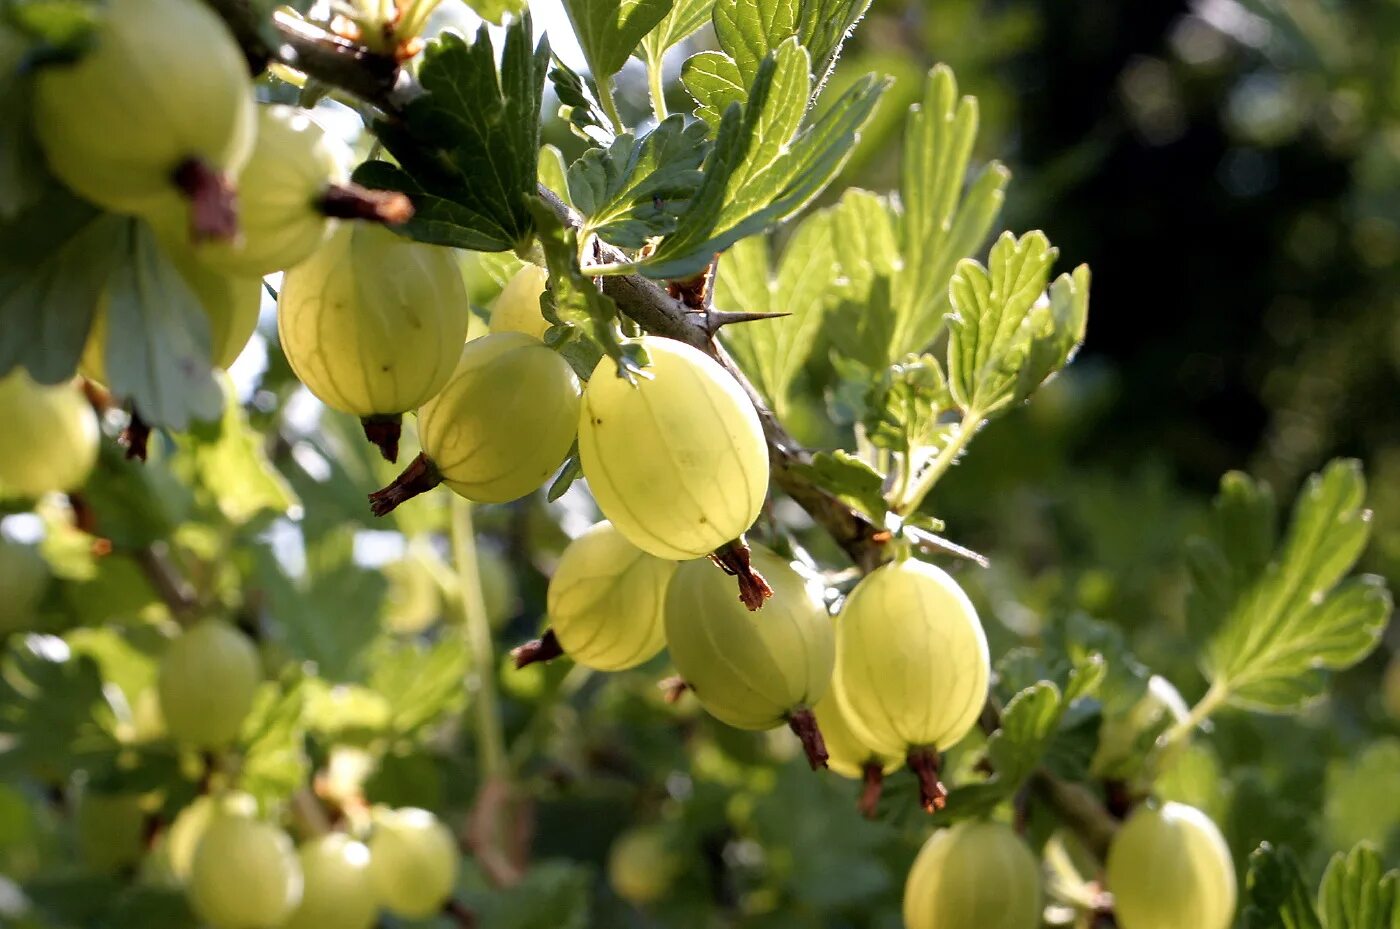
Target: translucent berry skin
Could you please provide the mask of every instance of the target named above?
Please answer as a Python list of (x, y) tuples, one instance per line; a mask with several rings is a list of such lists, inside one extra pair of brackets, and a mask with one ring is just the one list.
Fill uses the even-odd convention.
[[(226, 369), (234, 363), (251, 338), (257, 326), (263, 290), (261, 278), (225, 273), (206, 266), (194, 258), (188, 249), (178, 245), (166, 247), (167, 253), (196, 297), (208, 320), (211, 346), (210, 358), (213, 368)], [(98, 304), (79, 365), (81, 375), (102, 384), (109, 384), (106, 363), (107, 341), (107, 301), (105, 295)]]
[(50, 571), (45, 561), (34, 546), (13, 541), (0, 534), (0, 592), (0, 639), (9, 633), (30, 630), (36, 627), (39, 606), (50, 581)]
[(257, 277), (296, 266), (315, 252), (327, 239), (335, 224), (319, 210), (319, 201), (330, 185), (347, 183), (353, 156), (347, 145), (324, 131), (303, 108), (272, 104), (257, 106), (257, 140), (238, 180), (239, 234), (237, 240), (202, 243), (195, 247), (196, 256), (211, 267), (228, 274)]
[(381, 905), (395, 915), (411, 919), (421, 919), (437, 913), (450, 897), (456, 882), (459, 854), (452, 834), (432, 813), (419, 809), (407, 808), (383, 812), (378, 817), (369, 845), (371, 859), (370, 874), (372, 884)]
[(769, 461), (759, 416), (737, 382), (712, 359), (684, 343), (657, 337), (642, 339), (652, 364), (634, 386), (618, 376), (613, 362), (605, 357), (594, 371), (585, 392), (578, 437), (582, 471), (603, 514), (631, 543), (653, 555), (677, 561), (701, 557), (739, 536), (753, 524), (765, 498), (769, 476)]
[(1009, 827), (1001, 823), (969, 820), (935, 832), (925, 843), (910, 869), (904, 892), (903, 912), (906, 929), (1037, 929), (1041, 924), (1041, 877), (1039, 864), (1023, 840)]
[(704, 708), (722, 722), (740, 729), (763, 730), (783, 724), (795, 710), (813, 707), (829, 689), (834, 657), (833, 625), (816, 592), (784, 559), (756, 544), (752, 548), (752, 564), (765, 578), (775, 592), (759, 612), (750, 612), (738, 598), (734, 579), (705, 559), (680, 564), (667, 591), (665, 618), (666, 637), (671, 659)]
[(169, 734), (178, 741), (204, 748), (220, 747), (235, 741), (252, 706), (262, 676), (261, 663), (253, 643), (242, 633), (226, 622), (210, 619), (196, 623), (171, 642), (160, 663), (157, 683), (161, 709)]
[(985, 702), (990, 674), (989, 654), (985, 635), (974, 608), (964, 592), (947, 573), (936, 567), (911, 558), (882, 565), (862, 580), (850, 594), (837, 619), (836, 695), (849, 725), (860, 740), (883, 754), (902, 755), (917, 747), (943, 751), (960, 741), (975, 723)]
[(1114, 913), (1122, 929), (1227, 929), (1232, 923), (1236, 906), (1237, 885), (1233, 862), (1228, 846), (1216, 825), (1199, 809), (1170, 801), (1158, 807), (1140, 806), (1120, 828), (1111, 845), (1107, 861), (1107, 886), (1114, 896)]
[(441, 392), (418, 410), (418, 429), (421, 446), (448, 486), (466, 499), (494, 504), (517, 499), (539, 488), (563, 462), (573, 444), (578, 417), (580, 386), (570, 366), (559, 354), (533, 338), (520, 333), (500, 333), (477, 339), (458, 349), (460, 360), (455, 372)]
[(194, 909), (213, 929), (278, 929), (302, 899), (303, 877), (299, 861), (290, 838), (280, 828), (255, 818), (245, 810), (224, 807), (214, 814), (197, 846), (191, 865), (187, 890)]
[(369, 929), (376, 920), (378, 902), (370, 876), (370, 852), (366, 846), (343, 833), (331, 833), (303, 843), (297, 851), (304, 882), (301, 903), (280, 929)]
[(60, 180), (88, 200), (117, 213), (187, 215), (173, 176), (182, 164), (193, 159), (233, 179), (246, 161), (256, 134), (254, 97), (245, 59), (223, 22), (206, 5), (182, 0), (109, 0), (96, 26), (90, 49), (75, 63), (41, 67), (35, 79), (34, 126), (51, 169)]
[(188, 880), (198, 846), (219, 808), (219, 800), (209, 795), (202, 795), (194, 799), (177, 814), (166, 834), (166, 852), (171, 873), (180, 883)]
[(542, 340), (550, 325), (541, 312), (539, 302), (547, 283), (548, 276), (545, 270), (533, 264), (527, 264), (513, 275), (493, 304), (490, 319), (490, 331), (494, 333), (505, 332), (519, 332)]
[(313, 255), (287, 272), (279, 298), (279, 333), (283, 349), (297, 377), (318, 398), (332, 408), (364, 418), (401, 413), (418, 408), (438, 393), (452, 376), (466, 338), (469, 310), (460, 274), (451, 250), (405, 240), (381, 227), (365, 223), (343, 223)]
[(75, 491), (85, 483), (96, 461), (100, 432), (96, 415), (76, 383), (70, 382), (49, 386), (36, 384), (21, 368), (0, 379), (0, 493), (0, 497), (38, 497), (46, 493)]
[(547, 609), (550, 626), (564, 650), (575, 662), (597, 670), (616, 671), (634, 667), (651, 659), (665, 647), (664, 612), (666, 589), (676, 569), (676, 564), (645, 553), (626, 540), (612, 525), (604, 520), (570, 543), (561, 557), (548, 588)]
[(851, 728), (840, 708), (835, 692), (835, 684), (833, 679), (833, 685), (813, 709), (814, 714), (821, 731), (828, 754), (828, 768), (841, 776), (852, 779), (863, 779), (867, 764), (876, 764), (884, 774), (890, 774), (904, 765), (904, 758), (899, 754), (880, 753), (866, 745)]
[(619, 897), (635, 905), (643, 906), (657, 902), (665, 898), (679, 875), (682, 864), (672, 845), (668, 833), (660, 826), (640, 826), (625, 831), (615, 839), (609, 851), (607, 862), (607, 875), (610, 886)]

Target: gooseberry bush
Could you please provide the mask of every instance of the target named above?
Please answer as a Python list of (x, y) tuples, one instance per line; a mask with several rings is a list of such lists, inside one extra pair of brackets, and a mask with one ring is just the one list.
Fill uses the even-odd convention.
[[(1375, 649), (1391, 611), (1384, 582), (1356, 572), (1371, 521), (1359, 462), (1326, 463), (1299, 491), (1284, 529), (1270, 488), (1233, 472), (1182, 554), (1186, 622), (1157, 632), (1200, 669), (1150, 668), (1112, 618), (1080, 611), (1009, 624), (1014, 571), (968, 549), (942, 520), (944, 480), (983, 430), (1015, 435), (1014, 411), (1057, 389), (1087, 330), (1089, 269), (1053, 272), (1059, 254), (1042, 231), (1000, 231), (1007, 169), (977, 162), (978, 107), (942, 65), (901, 86), (840, 59), (870, 0), (564, 0), (586, 70), (559, 61), (523, 0), (467, 0), (484, 24), (473, 35), (442, 28), (436, 0), (279, 5), (265, 0), (4, 0), (0, 38), (0, 924), (28, 929), (696, 926), (1182, 929), (1400, 925), (1400, 878), (1357, 830), (1255, 815), (1262, 799), (1312, 778), (1312, 807), (1394, 821), (1394, 755), (1368, 750), (1325, 797), (1297, 715), (1324, 713), (1334, 678)], [(1257, 717), (1299, 763), (1271, 784), (1226, 770), (1221, 743), (1232, 722)], [(894, 190), (843, 189), (864, 132), (876, 118), (901, 122), (902, 162)]]

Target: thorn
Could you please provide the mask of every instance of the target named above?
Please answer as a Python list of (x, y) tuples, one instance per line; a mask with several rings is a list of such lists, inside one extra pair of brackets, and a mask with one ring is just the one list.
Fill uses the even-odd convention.
[(966, 559), (976, 563), (979, 567), (986, 568), (990, 566), (990, 560), (985, 556), (973, 550), (961, 546), (935, 534), (911, 527), (906, 527), (904, 531), (919, 549), (926, 551), (933, 551)]
[(715, 310), (711, 309), (706, 312), (705, 321), (705, 328), (712, 337), (721, 328), (727, 325), (746, 322), (782, 318), (792, 315), (786, 312), (743, 312)]

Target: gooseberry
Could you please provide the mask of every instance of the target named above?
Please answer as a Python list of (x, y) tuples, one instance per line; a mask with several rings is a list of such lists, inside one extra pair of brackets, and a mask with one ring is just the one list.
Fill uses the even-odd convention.
[(490, 331), (494, 333), (505, 332), (520, 332), (541, 340), (550, 326), (540, 311), (540, 298), (546, 287), (548, 275), (545, 270), (533, 264), (526, 264), (511, 277), (493, 304), (490, 317)]
[(968, 820), (936, 832), (924, 843), (907, 876), (903, 905), (905, 929), (1037, 929), (1041, 924), (1041, 878), (1038, 862), (1022, 839), (1009, 827), (999, 822)]
[(1159, 806), (1139, 806), (1117, 832), (1108, 851), (1106, 878), (1114, 897), (1114, 912), (1121, 929), (1227, 929), (1233, 921), (1237, 892), (1235, 870), (1229, 849), (1217, 826), (1199, 809), (1170, 801)]
[(282, 925), (282, 929), (367, 929), (375, 923), (377, 900), (370, 878), (370, 851), (364, 844), (343, 833), (331, 833), (303, 843), (297, 851), (305, 886), (301, 902), (288, 920)]
[(262, 679), (261, 663), (256, 648), (246, 636), (228, 623), (215, 619), (205, 619), (188, 628), (170, 644), (159, 665), (158, 684), (161, 711), (173, 739), (203, 748), (221, 747), (235, 741), (253, 704), (257, 688)]
[(96, 461), (100, 434), (97, 416), (81, 391), (73, 382), (47, 386), (36, 384), (24, 370), (18, 369), (0, 379), (0, 418), (6, 426), (0, 433), (0, 495), (37, 497), (47, 493), (77, 490), (85, 483)]
[(254, 817), (242, 797), (220, 805), (213, 815), (196, 847), (189, 875), (188, 892), (195, 911), (214, 929), (276, 929), (286, 920), (302, 898), (304, 877), (292, 842), (283, 830)]
[(371, 881), (380, 903), (395, 915), (411, 919), (421, 919), (438, 912), (450, 897), (456, 883), (459, 853), (452, 834), (432, 813), (415, 807), (379, 812), (369, 843)]

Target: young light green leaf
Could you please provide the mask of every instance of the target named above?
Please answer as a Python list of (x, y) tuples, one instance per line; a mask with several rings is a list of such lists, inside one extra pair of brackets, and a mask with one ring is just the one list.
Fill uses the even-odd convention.
[(1389, 929), (1400, 924), (1400, 896), (1397, 892), (1397, 885), (1400, 881), (1400, 871), (1387, 871), (1377, 850), (1364, 842), (1347, 853), (1334, 855), (1324, 873), (1318, 896), (1317, 907), (1323, 929)]
[(849, 189), (831, 211), (832, 240), (841, 244), (836, 253), (838, 276), (832, 291), (833, 310), (828, 315), (827, 340), (840, 355), (863, 366), (871, 375), (859, 379), (860, 384), (869, 383), (875, 372), (884, 370), (892, 360), (889, 353), (894, 317), (891, 300), (893, 278), (902, 265), (895, 230), (897, 215), (888, 199), (860, 189)]
[(611, 143), (614, 133), (607, 116), (603, 113), (592, 92), (580, 75), (556, 57), (548, 75), (560, 104), (559, 115), (568, 122), (571, 131), (578, 137), (591, 144), (607, 146)]
[(675, 228), (677, 215), (683, 212), (703, 179), (699, 169), (708, 151), (704, 127), (698, 123), (687, 125), (680, 114), (669, 117), (639, 141), (629, 132), (619, 135), (607, 149), (591, 148), (570, 167), (567, 180), (574, 204), (586, 219), (580, 237), (596, 234), (607, 242), (626, 248), (639, 248), (651, 237), (668, 234)]
[(593, 78), (597, 82), (607, 81), (621, 69), (643, 38), (655, 28), (670, 11), (673, 0), (562, 0), (588, 64)]
[[(578, 263), (577, 231), (563, 225), (551, 209), (536, 196), (532, 204), (539, 242), (543, 249), (549, 273), (554, 319), (563, 330), (563, 335), (549, 334), (550, 344), (555, 345), (576, 335), (581, 337), (597, 351), (613, 359), (625, 375), (632, 376), (646, 365), (645, 353), (639, 342), (628, 342), (622, 333), (617, 308), (612, 299), (601, 292), (590, 278), (584, 275)], [(566, 359), (570, 356), (565, 345), (563, 349)], [(590, 368), (580, 376), (586, 376), (592, 372)]]
[(761, 64), (750, 97), (743, 107), (731, 106), (723, 118), (715, 148), (706, 163), (703, 182), (674, 231), (639, 268), (653, 278), (682, 278), (702, 270), (715, 255), (741, 239), (793, 215), (810, 202), (839, 171), (886, 86), (871, 75), (857, 82), (831, 107), (806, 128), (802, 128), (805, 94), (810, 82), (807, 72), (807, 52), (792, 39)]
[(243, 747), (242, 762), (239, 771), (239, 787), (266, 803), (279, 802), (305, 783), (309, 772), (309, 762), (304, 749), (305, 736), (303, 718), (306, 701), (305, 678), (297, 677), (285, 684), (269, 683), (262, 685), (244, 726), (240, 741)]
[[(1342, 580), (1355, 564), (1369, 537), (1370, 512), (1364, 508), (1365, 480), (1358, 462), (1338, 459), (1308, 481), (1296, 503), (1288, 533), (1271, 561), (1260, 571), (1254, 549), (1246, 548), (1240, 562), (1218, 536), (1209, 557), (1196, 559), (1196, 583), (1217, 607), (1230, 600), (1206, 651), (1204, 669), (1220, 699), (1237, 706), (1265, 712), (1291, 712), (1318, 696), (1326, 683), (1325, 671), (1349, 667), (1373, 650), (1390, 614), (1391, 597), (1382, 579), (1366, 576)], [(1236, 516), (1256, 510), (1261, 494), (1242, 487), (1249, 479), (1233, 474), (1222, 482), (1222, 500), (1217, 507)], [(1230, 522), (1231, 537), (1252, 535)], [(1198, 553), (1211, 543), (1197, 544)]]
[(540, 148), (538, 167), (538, 180), (568, 205), (573, 206), (567, 183), (567, 169), (562, 152), (553, 144), (546, 144)]
[(264, 513), (283, 514), (299, 502), (286, 480), (272, 465), (266, 453), (262, 436), (250, 427), (232, 382), (227, 375), (220, 375), (217, 379), (223, 398), (223, 415), (219, 420), (206, 424), (197, 424), (186, 434), (176, 437), (182, 452), (174, 464), (189, 466), (193, 481), (213, 498), (223, 516), (235, 525), (241, 525)]
[(799, 473), (805, 476), (819, 487), (829, 492), (873, 520), (882, 521), (886, 510), (883, 494), (884, 476), (867, 462), (840, 449), (833, 452), (816, 452), (809, 463), (799, 463), (791, 466)]
[(1021, 365), (1013, 403), (1023, 402), (1045, 382), (1069, 363), (1083, 342), (1087, 325), (1090, 273), (1087, 265), (1080, 265), (1072, 274), (1061, 275), (1050, 287), (1048, 301), (1036, 301), (1024, 324), (1029, 343), (1026, 359)]
[(923, 102), (912, 107), (905, 138), (901, 176), (902, 217), (898, 236), (905, 269), (897, 279), (894, 295), (895, 321), (888, 359), (924, 349), (935, 339), (949, 307), (948, 283), (959, 261), (969, 257), (983, 244), (1001, 208), (1009, 172), (994, 162), (981, 171), (963, 196), (971, 153), (977, 132), (978, 114), (975, 98), (958, 96), (956, 81), (950, 69), (941, 65), (929, 71)]
[(1245, 904), (1242, 909), (1245, 929), (1322, 929), (1307, 886), (1295, 856), (1286, 848), (1277, 848), (1265, 842), (1250, 855)]
[(639, 45), (638, 52), (653, 68), (658, 65), (668, 50), (701, 28), (711, 17), (714, 0), (675, 0), (669, 12), (645, 37)]
[(10, 222), (0, 223), (0, 377), (18, 366), (26, 368), (33, 378), (44, 383), (56, 383), (73, 376), (88, 336), (96, 306), (126, 242), (128, 220), (101, 212), (54, 185), (41, 199)]
[(504, 23), (507, 16), (518, 16), (526, 12), (528, 8), (528, 0), (465, 0), (466, 4), (479, 16), (483, 19), (494, 24), (500, 25)]
[(531, 22), (528, 14), (507, 26), (499, 73), (489, 32), (483, 25), (472, 44), (447, 31), (427, 47), (418, 77), (425, 92), (408, 104), (402, 120), (377, 122), (376, 135), (399, 164), (371, 160), (356, 171), (355, 179), (369, 187), (402, 191), (412, 198), (416, 214), (402, 229), (419, 241), (481, 251), (503, 251), (528, 242), (532, 229), (527, 199), (535, 195), (540, 137), (540, 107), (549, 53), (546, 39), (530, 51)]
[(105, 364), (109, 388), (119, 397), (128, 398), (147, 424), (182, 430), (194, 420), (215, 420), (222, 411), (222, 396), (215, 381), (211, 362), (209, 321), (196, 296), (144, 221), (128, 220), (121, 261), (117, 263), (107, 285), (107, 340)]
[(1022, 371), (1029, 361), (1035, 332), (1032, 310), (1038, 300), (1042, 299), (1056, 252), (1042, 233), (1032, 231), (1018, 240), (1006, 232), (992, 248), (987, 268), (970, 259), (961, 262), (949, 285), (954, 314), (949, 320), (948, 371), (951, 394), (961, 409), (970, 415), (985, 417), (1014, 402)]
[(717, 309), (739, 312), (766, 312), (789, 313), (787, 317), (746, 323), (724, 329), (724, 341), (780, 418), (786, 415), (793, 383), (810, 354), (823, 321), (836, 268), (836, 256), (829, 214), (821, 213), (804, 220), (787, 244), (775, 276), (770, 272), (769, 245), (762, 237), (751, 237), (736, 244), (718, 265), (714, 304)]
[(466, 698), (461, 683), (470, 668), (470, 654), (461, 638), (447, 637), (430, 646), (411, 643), (400, 643), (386, 648), (376, 655), (368, 683), (373, 690), (389, 703), (391, 731), (399, 735), (411, 734), (451, 711), (459, 709)]
[(681, 73), (681, 81), (698, 104), (694, 114), (706, 124), (718, 130), (723, 114), (731, 104), (743, 104), (749, 97), (749, 86), (739, 68), (729, 56), (719, 52), (705, 51), (692, 56), (685, 61)]

